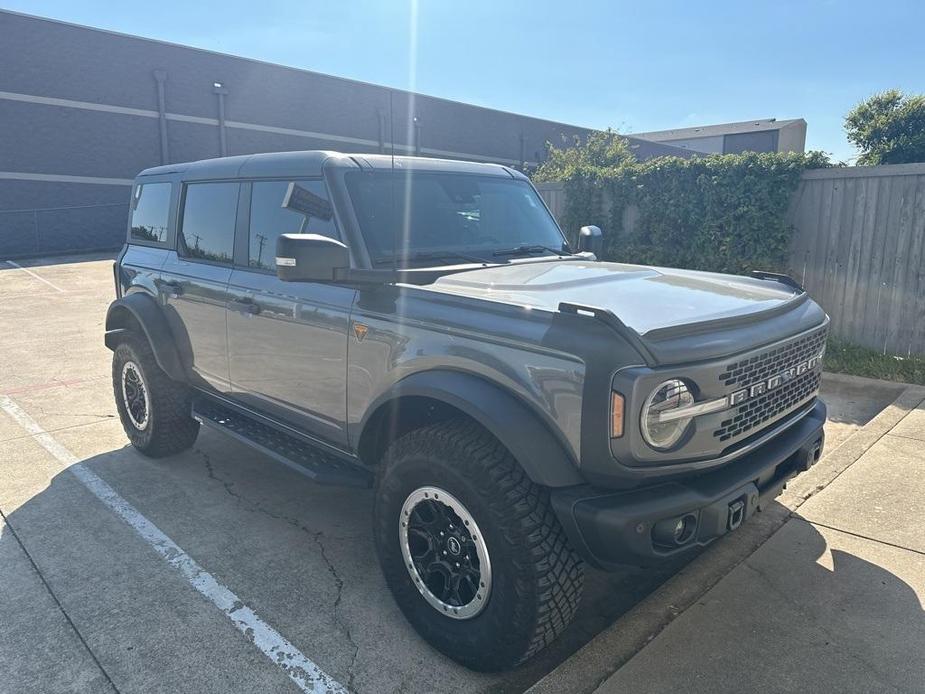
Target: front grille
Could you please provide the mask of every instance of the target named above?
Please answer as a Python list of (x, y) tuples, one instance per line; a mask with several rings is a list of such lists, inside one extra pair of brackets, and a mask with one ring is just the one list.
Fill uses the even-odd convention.
[(821, 352), (826, 339), (827, 328), (823, 327), (817, 331), (768, 351), (744, 360), (726, 365), (724, 373), (720, 374), (719, 379), (725, 386), (748, 385), (774, 376), (793, 364), (812, 358)]
[(750, 431), (809, 398), (819, 389), (821, 378), (819, 371), (811, 371), (777, 388), (738, 406), (733, 410), (734, 414), (731, 418), (722, 421), (719, 429), (713, 433), (720, 441), (725, 441)]
[[(820, 369), (814, 369), (784, 382), (780, 385), (735, 407), (714, 432), (714, 436), (723, 442), (759, 429), (764, 424), (811, 398), (819, 389), (821, 381)], [(724, 373), (720, 374), (719, 379), (725, 386), (738, 386), (747, 387), (778, 375), (794, 365), (817, 356), (822, 352), (826, 337), (827, 328), (822, 329), (752, 357), (726, 365)]]

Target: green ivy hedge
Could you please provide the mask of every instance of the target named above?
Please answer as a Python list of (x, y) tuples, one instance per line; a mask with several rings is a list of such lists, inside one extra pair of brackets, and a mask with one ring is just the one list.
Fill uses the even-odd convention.
[(566, 204), (561, 224), (571, 240), (576, 238), (579, 227), (593, 223), (604, 229), (606, 260), (680, 267), (742, 274), (754, 269), (785, 270), (792, 229), (785, 216), (804, 169), (830, 166), (824, 153), (753, 153), (699, 156), (688, 159), (667, 156), (637, 163), (614, 132), (593, 135), (587, 144), (567, 150), (550, 149), (550, 158), (533, 176), (538, 181), (565, 180)]

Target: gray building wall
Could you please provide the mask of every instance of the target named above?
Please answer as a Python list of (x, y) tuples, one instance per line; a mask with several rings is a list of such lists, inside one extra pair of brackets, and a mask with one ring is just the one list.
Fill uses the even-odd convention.
[[(158, 164), (267, 151), (330, 149), (349, 152), (391, 152), (489, 161), (528, 168), (542, 161), (547, 140), (559, 145), (588, 135), (586, 129), (242, 58), (13, 13), (0, 11), (0, 257), (119, 247), (124, 237), (131, 180), (140, 170)], [(637, 140), (630, 143), (640, 158), (682, 151), (667, 145)]]
[(710, 125), (634, 134), (638, 138), (706, 154), (714, 153), (721, 154), (739, 153), (748, 151), (759, 152), (804, 152), (807, 126), (805, 119), (796, 119), (779, 121), (775, 118), (762, 120)]

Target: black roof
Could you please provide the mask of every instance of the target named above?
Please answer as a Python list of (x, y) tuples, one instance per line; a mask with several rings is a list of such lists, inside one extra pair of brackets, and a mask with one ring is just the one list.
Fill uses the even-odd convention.
[(231, 178), (259, 178), (263, 177), (320, 176), (325, 167), (363, 168), (374, 170), (388, 170), (394, 168), (407, 170), (473, 173), (520, 178), (526, 178), (520, 172), (498, 164), (483, 163), (422, 157), (396, 156), (381, 154), (348, 154), (323, 150), (310, 150), (266, 153), (218, 158), (159, 166), (143, 170), (138, 176), (148, 176), (179, 173), (184, 180)]

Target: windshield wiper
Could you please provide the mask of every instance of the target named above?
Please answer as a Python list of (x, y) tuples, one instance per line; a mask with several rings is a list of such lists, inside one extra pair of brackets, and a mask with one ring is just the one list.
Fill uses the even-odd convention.
[(430, 260), (449, 259), (453, 258), (460, 259), (473, 263), (484, 264), (495, 262), (483, 257), (452, 251), (435, 251), (431, 252), (423, 251), (419, 251), (410, 254), (396, 257), (390, 256), (377, 258), (374, 263), (379, 264), (391, 263), (394, 259), (415, 261), (420, 260)]
[(496, 256), (511, 255), (528, 255), (538, 253), (545, 251), (561, 256), (571, 256), (576, 254), (564, 249), (557, 249), (548, 246), (536, 244), (522, 244), (515, 247), (504, 249), (498, 249), (492, 254)]

